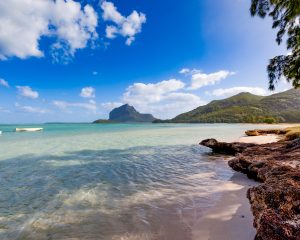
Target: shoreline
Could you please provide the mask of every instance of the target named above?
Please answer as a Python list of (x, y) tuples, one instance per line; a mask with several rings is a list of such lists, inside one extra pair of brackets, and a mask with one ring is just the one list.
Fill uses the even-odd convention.
[[(227, 239), (249, 239), (249, 230), (250, 226), (255, 226), (256, 230), (255, 238), (264, 239), (289, 239), (293, 240), (300, 239), (300, 228), (299, 215), (300, 203), (299, 199), (300, 189), (300, 172), (300, 127), (291, 127), (289, 124), (290, 129), (279, 129), (263, 130), (259, 129), (247, 131), (247, 135), (240, 138), (238, 142), (219, 142), (214, 139), (208, 139), (204, 140), (199, 144), (212, 149), (216, 153), (220, 153), (235, 156), (227, 162), (234, 171), (243, 173), (245, 178), (253, 179), (257, 181), (257, 185), (251, 186), (241, 196), (240, 205), (245, 205), (244, 200), (249, 199), (248, 206), (251, 207), (251, 212), (253, 216), (253, 225), (243, 227), (243, 234), (239, 237), (231, 237)], [(232, 229), (236, 230), (237, 224), (230, 224), (226, 229), (229, 233), (226, 232), (225, 239), (228, 234), (233, 234)], [(222, 208), (223, 202), (221, 202), (221, 211), (224, 211), (226, 206)], [(219, 239), (217, 237), (208, 239)], [(251, 239), (255, 239), (252, 235)]]
[[(275, 143), (283, 139), (280, 135), (273, 133), (270, 134), (263, 134), (256, 136), (247, 136), (245, 133), (245, 135), (240, 137), (237, 141), (239, 143), (251, 143), (260, 145), (261, 144)], [(274, 129), (283, 130), (287, 128), (296, 127), (300, 125), (300, 124), (287, 124), (283, 123), (281, 124), (277, 124), (267, 125), (270, 126), (270, 129)], [(266, 126), (265, 125), (261, 125), (264, 126)]]
[(223, 192), (221, 198), (216, 202), (215, 206), (208, 210), (205, 215), (199, 221), (195, 230), (193, 230), (193, 235), (192, 239), (211, 240), (230, 239), (251, 240), (255, 239), (256, 231), (253, 225), (254, 218), (251, 212), (250, 204), (246, 196), (248, 189), (258, 185), (258, 183), (249, 179), (242, 173), (234, 172), (229, 182), (237, 186), (233, 189), (229, 189)]
[[(241, 187), (237, 190), (228, 190), (222, 193), (222, 195), (216, 203), (201, 219), (198, 224), (198, 229), (193, 232), (193, 239), (199, 239), (208, 240), (230, 239), (251, 240), (255, 239), (256, 234), (256, 230), (253, 225), (254, 217), (251, 209), (251, 205), (247, 197), (247, 193), (250, 188), (258, 186), (261, 183), (248, 178), (245, 174), (234, 171), (233, 175), (229, 181)], [(237, 142), (242, 143), (264, 144), (277, 142), (280, 139), (278, 135), (272, 134), (266, 134), (268, 135), (254, 136), (241, 136)], [(295, 125), (281, 125), (282, 128), (290, 127)]]

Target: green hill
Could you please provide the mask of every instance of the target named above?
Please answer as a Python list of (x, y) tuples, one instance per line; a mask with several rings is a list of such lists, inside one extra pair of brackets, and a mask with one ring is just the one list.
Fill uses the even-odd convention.
[(259, 123), (266, 122), (270, 123), (275, 122), (300, 122), (300, 90), (293, 89), (284, 92), (264, 97), (265, 96), (259, 96), (248, 93), (241, 93), (226, 99), (213, 101), (204, 106), (201, 106), (189, 112), (181, 114), (170, 120), (162, 121), (158, 120), (154, 122), (190, 123)]

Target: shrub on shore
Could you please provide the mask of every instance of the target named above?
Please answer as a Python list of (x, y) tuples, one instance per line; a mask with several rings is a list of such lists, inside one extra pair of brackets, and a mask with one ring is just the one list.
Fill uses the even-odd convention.
[(300, 138), (300, 126), (296, 126), (298, 127), (292, 127), (285, 129), (288, 131), (285, 136), (285, 139), (288, 140), (294, 140), (298, 138)]
[(249, 130), (244, 133), (248, 136), (257, 136), (269, 134), (284, 135), (284, 139), (287, 140), (296, 140), (294, 139), (300, 138), (300, 126), (295, 126), (297, 127), (291, 127), (284, 129), (261, 129)]

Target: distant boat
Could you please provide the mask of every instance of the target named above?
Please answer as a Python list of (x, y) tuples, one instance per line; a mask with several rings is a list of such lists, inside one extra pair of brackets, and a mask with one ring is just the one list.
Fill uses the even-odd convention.
[(44, 129), (42, 128), (16, 128), (16, 132), (30, 132), (41, 131)]
[(0, 136), (2, 133), (2, 131), (0, 131)]

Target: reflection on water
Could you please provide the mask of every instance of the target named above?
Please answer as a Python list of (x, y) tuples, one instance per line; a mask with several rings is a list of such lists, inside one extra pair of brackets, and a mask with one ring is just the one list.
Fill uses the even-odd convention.
[(197, 146), (175, 145), (177, 146), (145, 147), (139, 147), (123, 150), (108, 150), (71, 152), (61, 157), (48, 155), (36, 157), (29, 155), (14, 159), (10, 159), (0, 162), (1, 174), (1, 186), (0, 198), (1, 206), (0, 233), (1, 239), (11, 239), (19, 237), (19, 239), (132, 239), (189, 239), (195, 220), (199, 219), (205, 210), (214, 203), (216, 189), (223, 181), (231, 176), (231, 172), (227, 169), (222, 161), (212, 160), (207, 155), (203, 155), (205, 150)]
[(193, 239), (193, 231), (198, 221), (207, 209), (213, 205), (221, 192), (228, 188), (235, 188), (228, 180), (233, 175), (224, 160), (209, 155), (209, 150), (190, 143), (191, 139), (201, 139), (201, 131), (196, 131), (197, 126), (184, 128), (178, 127), (162, 129), (160, 125), (155, 129), (146, 127), (117, 132), (114, 125), (112, 132), (87, 132), (71, 134), (46, 135), (27, 135), (17, 135), (3, 136), (0, 140), (0, 178), (0, 239), (48, 239), (74, 239), (135, 240), (186, 240)]

